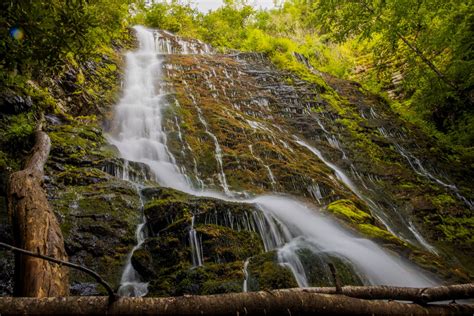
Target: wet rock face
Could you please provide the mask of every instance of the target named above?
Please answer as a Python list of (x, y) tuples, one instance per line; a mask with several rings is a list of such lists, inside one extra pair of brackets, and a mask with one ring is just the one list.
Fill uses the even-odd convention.
[(201, 180), (206, 187), (223, 189), (219, 180), (218, 165), (214, 154), (215, 148), (212, 135), (216, 137), (222, 149), (223, 170), (231, 188), (236, 191), (243, 190), (253, 192), (278, 191), (311, 197), (315, 188), (319, 188), (321, 203), (352, 195), (330, 175), (330, 170), (306, 150), (296, 145), (284, 122), (272, 113), (271, 104), (273, 96), (259, 86), (258, 78), (254, 78), (242, 72), (242, 66), (233, 58), (225, 56), (172, 55), (164, 67), (173, 83), (176, 91), (176, 102), (171, 105), (167, 114), (166, 126), (169, 132), (169, 145), (179, 163), (185, 166), (187, 173), (192, 175), (198, 186)]
[[(145, 206), (144, 211), (147, 221), (147, 238), (141, 249), (135, 252), (132, 261), (133, 266), (139, 273), (144, 281), (150, 282), (149, 289), (151, 295), (210, 294), (242, 291), (243, 274), (242, 270), (244, 262), (247, 258), (263, 253), (263, 245), (258, 233), (251, 228), (252, 214), (257, 211), (251, 204), (228, 202), (216, 199), (195, 197), (175, 190), (164, 188), (145, 189), (142, 193), (148, 201)], [(196, 234), (196, 243), (191, 238), (192, 229)], [(196, 255), (200, 256), (200, 264), (192, 257)], [(277, 265), (275, 260), (270, 260), (270, 265)]]
[[(267, 290), (294, 287), (298, 286), (291, 271), (286, 265), (279, 263), (278, 251), (265, 249), (260, 230), (263, 224), (255, 219), (262, 213), (251, 204), (231, 202), (210, 198), (196, 197), (169, 188), (147, 188), (141, 193), (148, 201), (145, 206), (144, 211), (147, 221), (147, 238), (141, 248), (135, 252), (132, 258), (132, 264), (144, 282), (149, 282), (150, 295), (213, 294), (231, 292)], [(348, 262), (334, 254), (323, 252), (316, 254), (309, 250), (302, 249), (298, 255), (307, 274), (308, 286), (334, 286), (328, 266), (329, 261), (337, 266), (338, 273), (344, 284), (362, 284), (362, 280), (352, 268)], [(200, 257), (199, 265), (194, 257), (197, 253)], [(195, 230), (196, 244), (191, 236)]]
[(26, 112), (32, 108), (33, 104), (31, 97), (27, 95), (19, 95), (13, 91), (9, 90), (5, 90), (1, 89), (4, 90), (0, 94), (0, 115), (11, 115)]
[[(51, 157), (47, 165), (47, 179), (46, 183), (50, 201), (57, 216), (64, 236), (66, 249), (70, 261), (83, 265), (97, 272), (114, 287), (118, 286), (126, 256), (135, 243), (134, 231), (140, 215), (140, 204), (137, 189), (127, 181), (122, 180), (104, 171), (119, 173), (123, 168), (123, 161), (114, 157), (116, 152), (107, 145), (101, 130), (96, 121), (75, 121), (60, 125), (50, 126), (49, 134), (52, 141)], [(79, 295), (92, 295), (96, 293), (104, 293), (104, 289), (92, 282), (88, 276), (76, 270), (71, 270), (71, 291)]]
[[(448, 155), (442, 153), (434, 143), (420, 131), (398, 118), (383, 100), (366, 92), (356, 83), (340, 80), (308, 68), (308, 75), (300, 76), (276, 69), (263, 54), (237, 53), (232, 55), (168, 55), (163, 66), (167, 85), (171, 84), (174, 98), (170, 100), (164, 124), (168, 134), (168, 144), (175, 158), (198, 187), (222, 189), (220, 178), (224, 174), (231, 190), (258, 193), (272, 191), (283, 192), (303, 197), (324, 207), (341, 200), (349, 200), (358, 205), (365, 219), (356, 219), (339, 214), (338, 218), (360, 233), (406, 255), (407, 242), (427, 252), (429, 243), (441, 248), (447, 265), (454, 267), (448, 274), (448, 278), (464, 278), (454, 257), (459, 258), (465, 268), (472, 270), (474, 266), (468, 250), (473, 244), (465, 239), (464, 228), (473, 214), (468, 204), (473, 195), (472, 188), (459, 173), (464, 167), (450, 161)], [(298, 144), (293, 134), (319, 150), (325, 158), (344, 172), (356, 188), (357, 192), (340, 183), (331, 169), (313, 154)], [(215, 157), (215, 139), (219, 143), (222, 154), (222, 173)], [(440, 178), (444, 184), (456, 183), (460, 186), (455, 189), (439, 183)], [(387, 224), (398, 236), (388, 232), (383, 223)], [(411, 229), (417, 229), (425, 239), (415, 235)], [(424, 198), (428, 203), (411, 203)], [(436, 170), (451, 170), (449, 175)], [(429, 212), (425, 207), (429, 204), (433, 206)], [(421, 258), (420, 262), (424, 265), (427, 259)]]

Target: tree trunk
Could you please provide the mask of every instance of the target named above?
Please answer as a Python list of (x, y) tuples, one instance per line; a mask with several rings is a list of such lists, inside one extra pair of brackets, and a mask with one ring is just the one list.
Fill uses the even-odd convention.
[[(9, 179), (8, 194), (8, 207), (13, 226), (14, 240), (17, 247), (62, 260), (68, 260), (64, 247), (63, 237), (56, 218), (47, 200), (45, 192), (42, 187), (44, 174), (43, 169), (48, 157), (51, 145), (48, 135), (40, 130), (41, 126), (36, 131), (36, 142), (23, 170), (11, 174)], [(68, 296), (68, 273), (67, 268), (44, 260), (16, 253), (15, 276), (15, 295), (29, 297)]]
[(411, 315), (424, 315), (428, 314), (443, 315), (472, 315), (474, 311), (474, 305), (460, 305), (456, 304), (442, 305), (421, 305), (410, 303), (403, 303), (392, 301), (372, 301), (353, 298), (342, 295), (331, 295), (305, 292), (304, 290), (277, 290), (270, 292), (259, 292), (237, 293), (203, 296), (189, 296), (162, 298), (121, 298), (110, 305), (107, 297), (81, 297), (47, 298), (36, 299), (30, 298), (14, 298), (8, 297), (0, 298), (0, 313), (5, 314), (104, 314), (144, 314), (167, 315), (184, 314), (221, 315), (261, 315), (265, 314), (278, 315), (313, 315), (319, 313), (332, 315), (349, 314), (356, 314)]

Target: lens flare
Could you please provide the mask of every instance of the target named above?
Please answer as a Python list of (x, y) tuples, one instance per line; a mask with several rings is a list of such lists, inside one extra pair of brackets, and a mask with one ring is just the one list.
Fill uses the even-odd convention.
[(20, 41), (23, 40), (24, 36), (24, 32), (21, 28), (17, 27), (15, 27), (10, 29), (10, 36), (16, 40)]

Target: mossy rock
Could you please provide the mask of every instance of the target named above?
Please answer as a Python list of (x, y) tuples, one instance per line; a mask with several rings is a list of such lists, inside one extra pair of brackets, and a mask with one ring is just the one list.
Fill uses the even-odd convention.
[[(65, 241), (65, 245), (69, 258), (73, 262), (78, 262), (96, 271), (114, 287), (118, 286), (124, 263), (128, 254), (135, 243), (135, 229), (139, 221), (140, 211), (140, 203), (138, 193), (130, 183), (116, 179), (111, 178), (106, 181), (87, 185), (69, 186), (54, 192), (56, 198), (50, 202), (58, 217), (60, 225)], [(70, 279), (72, 283), (82, 283), (91, 281), (87, 276), (80, 272), (72, 270)]]
[(52, 160), (55, 162), (71, 164), (77, 166), (91, 165), (105, 159), (113, 158), (116, 153), (108, 146), (106, 146), (106, 141), (98, 122), (94, 117), (90, 118), (78, 118), (72, 119), (66, 124), (49, 126), (48, 134), (51, 140), (52, 145), (51, 152)]
[(240, 230), (244, 229), (248, 229), (248, 221), (252, 216), (252, 212), (257, 211), (252, 204), (244, 203), (230, 202), (213, 198), (201, 197), (193, 196), (180, 191), (168, 188), (150, 188), (143, 191), (145, 198), (149, 199), (144, 208), (144, 213), (147, 218), (148, 228), (155, 234), (180, 221), (188, 221), (191, 225), (191, 217), (195, 216), (195, 225), (211, 223), (221, 226), (225, 226)]
[(59, 183), (69, 186), (80, 186), (99, 183), (100, 182), (106, 182), (110, 180), (111, 176), (99, 169), (95, 168), (82, 168), (68, 167), (65, 171), (61, 172), (56, 175), (55, 180)]
[(227, 293), (238, 292), (242, 291), (243, 277), (242, 266), (242, 262), (232, 262), (234, 263), (222, 264), (210, 264), (200, 267), (186, 270), (182, 270), (176, 274), (176, 295), (191, 294), (198, 294), (203, 295)]
[(247, 269), (248, 273), (248, 279), (247, 283), (248, 291), (268, 291), (276, 289), (293, 288), (298, 286), (290, 270), (278, 264), (276, 251), (271, 251), (266, 253), (254, 256), (249, 259), (249, 264)]
[(302, 248), (298, 253), (299, 258), (305, 270), (309, 286), (320, 287), (328, 287), (335, 286), (334, 281), (328, 264), (333, 264), (336, 270), (336, 272), (343, 285), (363, 285), (363, 280), (355, 270), (350, 262), (346, 259), (336, 254), (325, 252), (321, 252), (315, 253), (308, 249)]
[(253, 255), (263, 252), (263, 246), (260, 237), (254, 232), (242, 230), (243, 231), (237, 231), (230, 228), (211, 224), (205, 225), (200, 224), (195, 228), (202, 240), (202, 244), (204, 260), (206, 262), (224, 263), (244, 260)]
[(327, 210), (336, 216), (351, 223), (355, 223), (360, 224), (372, 222), (375, 220), (369, 213), (363, 211), (357, 207), (353, 201), (345, 199), (342, 200), (339, 200), (331, 203), (327, 206)]

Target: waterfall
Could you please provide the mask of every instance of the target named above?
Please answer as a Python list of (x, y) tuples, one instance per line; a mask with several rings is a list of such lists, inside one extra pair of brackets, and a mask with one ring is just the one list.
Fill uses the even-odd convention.
[[(458, 199), (462, 201), (465, 205), (469, 207), (469, 209), (474, 210), (474, 203), (470, 200), (460, 194), (459, 189), (453, 184), (449, 184), (443, 181), (435, 176), (426, 169), (423, 165), (420, 160), (403, 147), (397, 143), (393, 141), (396, 150), (400, 155), (406, 159), (413, 171), (422, 176), (430, 180), (439, 185), (448, 189), (456, 195)], [(387, 137), (386, 135), (383, 136)]]
[[(291, 242), (279, 251), (279, 256), (288, 257), (292, 254), (297, 258), (296, 250), (305, 248), (311, 250), (315, 253), (324, 252), (336, 253), (345, 258), (355, 266), (356, 270), (362, 274), (371, 284), (380, 284), (400, 286), (429, 286), (435, 283), (417, 269), (412, 267), (402, 260), (387, 253), (380, 247), (370, 240), (355, 237), (331, 220), (315, 212), (312, 207), (288, 198), (279, 196), (260, 196), (253, 200), (267, 213), (277, 218), (288, 227), (290, 234), (294, 237)], [(293, 265), (299, 274), (302, 273), (296, 261)], [(303, 275), (298, 275), (296, 279), (299, 283), (304, 281)]]
[(136, 187), (140, 200), (140, 206), (141, 220), (136, 229), (135, 235), (137, 243), (127, 257), (127, 259), (125, 267), (121, 277), (120, 286), (117, 293), (121, 296), (134, 296), (138, 297), (145, 296), (148, 292), (148, 282), (141, 282), (140, 277), (137, 272), (133, 267), (131, 261), (133, 254), (137, 250), (141, 247), (145, 240), (145, 233), (144, 231), (146, 223), (146, 218), (143, 213), (144, 204), (144, 200), (142, 195), (140, 186), (137, 185)]
[(248, 271), (248, 267), (250, 260), (250, 258), (247, 258), (244, 263), (243, 271), (244, 275), (243, 288), (243, 292), (248, 292), (248, 278), (249, 276)]
[(275, 178), (270, 168), (267, 164), (265, 164), (261, 158), (256, 156), (253, 151), (253, 147), (252, 145), (248, 145), (249, 149), (252, 156), (264, 166), (267, 170), (269, 179), (271, 183), (273, 189), (275, 188), (276, 182)]
[(193, 267), (198, 267), (203, 265), (202, 244), (199, 238), (195, 229), (194, 228), (195, 216), (193, 215), (191, 219), (191, 225), (189, 233), (189, 237), (191, 249), (192, 257)]
[(366, 202), (375, 217), (381, 222), (382, 222), (389, 232), (403, 240), (404, 240), (410, 243), (417, 243), (427, 250), (435, 254), (437, 253), (434, 247), (427, 242), (417, 230), (411, 222), (409, 224), (396, 210), (392, 213), (397, 215), (399, 221), (404, 224), (404, 231), (396, 230), (391, 227), (390, 221), (391, 219), (383, 212), (379, 208), (376, 203), (366, 196), (361, 193), (357, 187), (345, 173), (338, 167), (325, 159), (320, 151), (307, 143), (297, 138), (296, 137), (296, 142), (300, 145), (306, 148), (314, 154), (325, 164), (334, 171), (338, 179), (346, 185), (357, 197)]
[(167, 147), (167, 137), (162, 128), (163, 108), (168, 105), (164, 100), (169, 93), (160, 80), (162, 69), (163, 58), (158, 55), (155, 49), (155, 41), (153, 33), (142, 27), (135, 27), (136, 32), (140, 47), (136, 51), (127, 53), (126, 60), (125, 77), (123, 95), (116, 107), (115, 115), (116, 127), (108, 141), (117, 147), (122, 157), (127, 160), (141, 162), (149, 165), (159, 183), (165, 186), (176, 188), (183, 191), (189, 191), (189, 184), (185, 176), (181, 173)]
[(214, 143), (215, 147), (215, 158), (217, 162), (219, 169), (219, 173), (218, 178), (225, 193), (229, 196), (230, 192), (223, 167), (222, 155), (222, 151), (217, 138), (209, 129), (208, 125), (203, 116), (202, 111), (197, 105), (196, 106), (198, 113), (198, 117), (205, 129), (205, 131), (212, 139)]
[[(371, 241), (351, 235), (335, 222), (319, 214), (320, 210), (313, 205), (308, 206), (291, 197), (269, 195), (256, 197), (252, 199), (239, 199), (229, 194), (230, 190), (225, 177), (222, 153), (217, 137), (209, 130), (199, 104), (195, 103), (200, 121), (214, 144), (220, 183), (224, 193), (207, 191), (200, 188), (194, 188), (174, 159), (167, 146), (167, 137), (162, 125), (162, 112), (169, 105), (165, 97), (170, 92), (162, 79), (162, 64), (166, 53), (207, 53), (210, 48), (198, 49), (191, 44), (179, 49), (173, 47), (178, 41), (171, 42), (167, 33), (158, 33), (139, 26), (135, 28), (140, 47), (135, 51), (127, 53), (123, 96), (116, 106), (115, 127), (108, 140), (118, 148), (122, 157), (127, 160), (144, 163), (149, 166), (159, 184), (199, 196), (213, 197), (228, 201), (253, 204), (259, 211), (253, 212), (253, 219), (239, 224), (230, 214), (228, 221), (232, 227), (246, 226), (260, 234), (265, 251), (276, 250), (279, 264), (290, 268), (299, 286), (308, 286), (308, 281), (298, 254), (299, 249), (307, 249), (315, 253), (332, 252), (348, 260), (354, 267), (371, 284), (377, 284), (407, 286), (431, 286), (434, 282), (408, 263), (388, 253)], [(145, 221), (137, 226), (137, 245), (132, 249), (123, 274), (121, 289), (130, 288), (131, 283), (133, 290), (126, 290), (126, 295), (143, 295), (137, 284), (142, 285), (136, 272), (130, 263), (132, 254), (143, 242)], [(203, 265), (201, 245), (194, 228), (194, 216), (191, 220), (189, 235), (194, 267)], [(319, 153), (318, 157), (335, 171), (339, 179), (354, 191), (358, 192), (348, 177), (336, 167), (327, 162)], [(246, 290), (248, 271), (243, 285)], [(268, 178), (274, 178), (270, 169)], [(301, 140), (299, 144), (309, 148)], [(316, 195), (321, 196), (316, 187)]]

